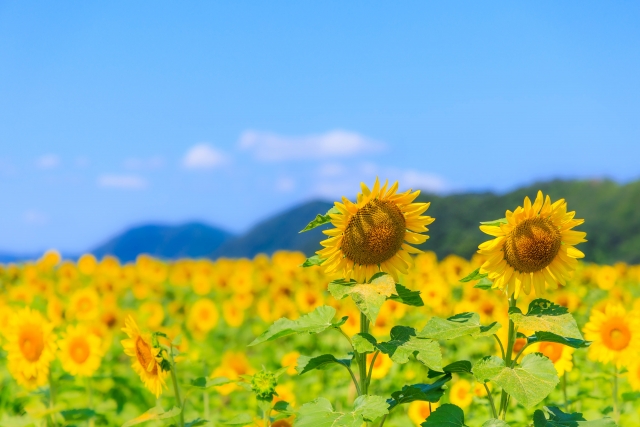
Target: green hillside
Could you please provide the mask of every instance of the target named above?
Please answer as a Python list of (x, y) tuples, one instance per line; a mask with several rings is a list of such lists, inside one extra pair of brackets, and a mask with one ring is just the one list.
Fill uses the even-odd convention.
[(432, 202), (428, 214), (437, 219), (430, 227), (430, 239), (421, 248), (435, 251), (439, 256), (455, 253), (468, 258), (474, 253), (478, 245), (490, 237), (478, 230), (478, 222), (504, 217), (506, 208), (511, 210), (522, 204), (524, 197), (529, 196), (533, 201), (538, 189), (550, 195), (553, 201), (564, 197), (568, 204), (568, 209), (577, 211), (576, 218), (585, 218), (585, 223), (576, 229), (587, 232), (588, 242), (580, 245), (580, 249), (586, 254), (586, 260), (601, 263), (612, 263), (618, 261), (640, 263), (640, 181), (622, 185), (609, 180), (575, 181), (556, 181), (536, 184), (501, 195), (489, 193), (471, 193), (442, 196), (421, 193), (419, 200)]

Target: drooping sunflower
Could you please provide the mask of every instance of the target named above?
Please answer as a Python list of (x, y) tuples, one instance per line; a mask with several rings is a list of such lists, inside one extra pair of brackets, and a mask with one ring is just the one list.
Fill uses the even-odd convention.
[(357, 195), (356, 204), (343, 196), (342, 203), (335, 201), (335, 207), (339, 213), (330, 214), (331, 222), (336, 228), (322, 231), (331, 238), (320, 242), (324, 248), (316, 253), (322, 260), (325, 273), (341, 273), (346, 280), (353, 278), (358, 282), (362, 283), (379, 271), (388, 273), (398, 280), (398, 273), (407, 274), (409, 266), (412, 262), (410, 254), (422, 252), (410, 245), (424, 243), (429, 237), (423, 233), (429, 230), (425, 227), (433, 222), (434, 218), (422, 215), (428, 208), (431, 203), (412, 203), (421, 192), (409, 190), (398, 194), (398, 181), (389, 188), (387, 182), (382, 186), (377, 178), (371, 191), (363, 182), (361, 186), (362, 192)]
[(64, 335), (58, 344), (60, 351), (60, 359), (63, 369), (71, 375), (85, 377), (92, 376), (99, 367), (103, 354), (103, 347), (100, 338), (92, 333), (87, 327), (80, 325), (77, 326), (69, 325), (66, 330)]
[(628, 313), (622, 305), (616, 302), (607, 303), (603, 311), (593, 310), (588, 322), (583, 329), (586, 340), (592, 341), (588, 355), (590, 359), (605, 363), (614, 363), (619, 367), (628, 365), (635, 362), (640, 352), (640, 318), (634, 313)]
[(27, 389), (32, 389), (36, 387), (45, 385), (48, 381), (50, 363), (55, 359), (55, 336), (53, 332), (53, 325), (44, 318), (39, 312), (29, 308), (25, 308), (16, 312), (10, 322), (6, 335), (5, 349), (7, 353), (8, 365), (9, 370), (17, 381)]
[(489, 279), (494, 280), (493, 287), (503, 289), (517, 298), (522, 289), (527, 295), (533, 287), (537, 296), (541, 296), (545, 289), (545, 285), (553, 289), (557, 288), (559, 284), (565, 285), (578, 264), (577, 259), (584, 257), (583, 253), (573, 246), (585, 241), (586, 233), (570, 230), (583, 223), (584, 219), (574, 219), (575, 211), (567, 212), (567, 203), (563, 198), (552, 204), (549, 196), (544, 197), (540, 190), (533, 204), (527, 196), (524, 200), (524, 207), (519, 206), (513, 211), (506, 211), (505, 222), (480, 226), (481, 231), (496, 238), (480, 244), (478, 253), (486, 256), (487, 260), (482, 264), (480, 272), (488, 275)]
[(160, 363), (163, 359), (160, 355), (160, 349), (154, 347), (151, 340), (151, 334), (147, 333), (142, 333), (133, 318), (130, 316), (125, 319), (125, 327), (121, 329), (127, 334), (129, 338), (121, 341), (125, 354), (132, 357), (132, 369), (139, 375), (145, 386), (148, 389), (157, 397), (161, 395), (163, 390), (166, 386), (165, 378), (169, 374), (161, 369)]

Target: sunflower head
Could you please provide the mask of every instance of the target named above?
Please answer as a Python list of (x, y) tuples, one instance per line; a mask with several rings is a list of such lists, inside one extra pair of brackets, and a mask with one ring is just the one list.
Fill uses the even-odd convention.
[(494, 281), (493, 287), (506, 290), (507, 294), (517, 297), (522, 289), (528, 295), (532, 286), (539, 297), (547, 287), (556, 289), (558, 284), (565, 285), (577, 266), (577, 258), (581, 258), (585, 255), (573, 246), (585, 241), (586, 233), (571, 230), (572, 228), (583, 223), (583, 219), (574, 219), (575, 212), (567, 212), (567, 204), (563, 198), (552, 204), (549, 196), (544, 197), (540, 190), (533, 204), (527, 196), (523, 206), (519, 206), (513, 211), (507, 211), (505, 219), (481, 225), (479, 229), (495, 238), (480, 245), (478, 253), (486, 257), (486, 261), (481, 266), (480, 273), (487, 274), (489, 278)]
[(628, 313), (622, 305), (616, 302), (608, 302), (602, 311), (594, 309), (591, 314), (588, 323), (584, 326), (585, 339), (592, 342), (589, 351), (589, 358), (604, 363), (614, 363), (618, 366), (626, 366), (636, 361), (637, 356), (640, 352), (640, 317), (635, 313)]
[(263, 370), (256, 373), (251, 379), (251, 386), (252, 390), (256, 395), (259, 400), (269, 401), (270, 402), (276, 394), (277, 378), (274, 373), (267, 371), (263, 369)]
[(103, 347), (100, 338), (94, 334), (85, 326), (68, 326), (63, 337), (59, 342), (60, 356), (60, 360), (63, 368), (72, 375), (77, 376), (91, 376), (97, 370), (100, 365), (103, 354)]
[(362, 183), (362, 192), (358, 194), (355, 204), (343, 196), (342, 202), (336, 202), (333, 210), (329, 212), (331, 223), (336, 227), (323, 232), (331, 238), (320, 242), (324, 248), (316, 253), (322, 259), (325, 273), (338, 273), (348, 280), (353, 277), (357, 282), (362, 283), (379, 271), (387, 272), (397, 280), (399, 273), (406, 274), (412, 260), (409, 254), (422, 252), (409, 244), (423, 244), (429, 237), (423, 233), (429, 230), (425, 227), (435, 220), (431, 217), (421, 215), (429, 208), (429, 203), (412, 203), (421, 192), (409, 190), (403, 193), (398, 193), (398, 182), (389, 187), (387, 181), (383, 186), (377, 178), (372, 190)]

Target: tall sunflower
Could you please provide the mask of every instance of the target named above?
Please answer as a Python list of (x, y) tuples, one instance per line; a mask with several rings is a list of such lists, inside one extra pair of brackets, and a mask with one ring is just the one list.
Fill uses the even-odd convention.
[(129, 338), (121, 341), (125, 354), (132, 357), (132, 367), (139, 376), (147, 388), (158, 397), (162, 394), (163, 389), (166, 385), (165, 379), (168, 373), (163, 371), (160, 364), (162, 358), (160, 354), (161, 350), (153, 346), (151, 339), (151, 334), (141, 332), (138, 326), (130, 315), (125, 321), (125, 327), (121, 329), (127, 334)]
[(69, 325), (66, 330), (63, 338), (59, 341), (60, 359), (63, 369), (72, 375), (77, 376), (89, 376), (93, 375), (100, 365), (103, 353), (101, 340), (86, 327), (81, 325), (77, 326)]
[(322, 231), (331, 238), (320, 242), (324, 248), (316, 253), (324, 260), (323, 265), (325, 273), (341, 273), (347, 281), (353, 277), (357, 282), (362, 283), (379, 271), (390, 273), (397, 281), (398, 273), (407, 274), (408, 268), (412, 261), (410, 254), (422, 252), (410, 245), (424, 243), (429, 237), (421, 233), (428, 231), (427, 226), (433, 222), (434, 218), (422, 215), (429, 207), (430, 203), (412, 203), (421, 192), (409, 190), (398, 194), (398, 181), (389, 188), (387, 182), (381, 187), (377, 178), (371, 191), (363, 182), (361, 186), (362, 192), (357, 195), (356, 204), (343, 196), (342, 203), (335, 201), (335, 207), (339, 213), (330, 214), (331, 222), (336, 228)]
[(32, 389), (36, 387), (45, 385), (48, 381), (50, 363), (54, 360), (56, 347), (52, 324), (45, 319), (40, 312), (27, 308), (18, 311), (11, 320), (7, 331), (5, 348), (7, 352), (8, 366), (9, 370), (17, 381), (27, 389)]
[(609, 302), (603, 310), (593, 310), (587, 323), (584, 328), (585, 339), (593, 342), (589, 348), (589, 358), (603, 363), (613, 363), (620, 367), (629, 365), (636, 361), (640, 350), (640, 318), (634, 313), (627, 313), (625, 309), (621, 304), (614, 302)]
[(488, 257), (481, 267), (480, 272), (488, 275), (489, 279), (494, 281), (493, 287), (506, 290), (509, 296), (512, 292), (516, 298), (522, 289), (528, 295), (533, 287), (537, 296), (542, 295), (546, 286), (555, 289), (560, 284), (564, 285), (578, 264), (577, 258), (585, 257), (583, 253), (573, 246), (585, 241), (586, 233), (570, 230), (574, 227), (583, 223), (584, 219), (574, 219), (575, 211), (567, 212), (566, 200), (561, 199), (552, 204), (549, 196), (544, 197), (540, 190), (533, 204), (527, 196), (524, 200), (524, 207), (518, 206), (514, 212), (507, 210), (505, 220), (493, 224), (480, 226), (481, 231), (496, 238), (479, 245), (479, 253)]

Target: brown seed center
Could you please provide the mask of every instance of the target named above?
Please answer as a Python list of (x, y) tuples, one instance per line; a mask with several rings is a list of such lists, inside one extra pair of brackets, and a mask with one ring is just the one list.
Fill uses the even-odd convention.
[(19, 347), (24, 357), (31, 362), (36, 362), (40, 357), (44, 349), (44, 337), (41, 329), (35, 325), (31, 325), (29, 324), (24, 327), (19, 336)]
[[(157, 364), (156, 364), (153, 356), (151, 347), (142, 337), (138, 337), (136, 341), (136, 355), (139, 362), (145, 370), (153, 375), (157, 375)], [(149, 371), (148, 367), (152, 361), (154, 362), (151, 371)]]
[(519, 272), (530, 273), (539, 271), (551, 264), (558, 252), (561, 246), (561, 235), (559, 231), (549, 219), (543, 218), (533, 218), (524, 221), (516, 226), (507, 237), (504, 247), (505, 259), (509, 265)]
[(364, 265), (377, 265), (391, 258), (400, 250), (403, 243), (406, 231), (406, 221), (402, 212), (395, 204), (391, 202), (374, 199), (361, 208), (350, 220), (345, 230), (342, 246), (342, 250), (347, 258), (357, 264)]

